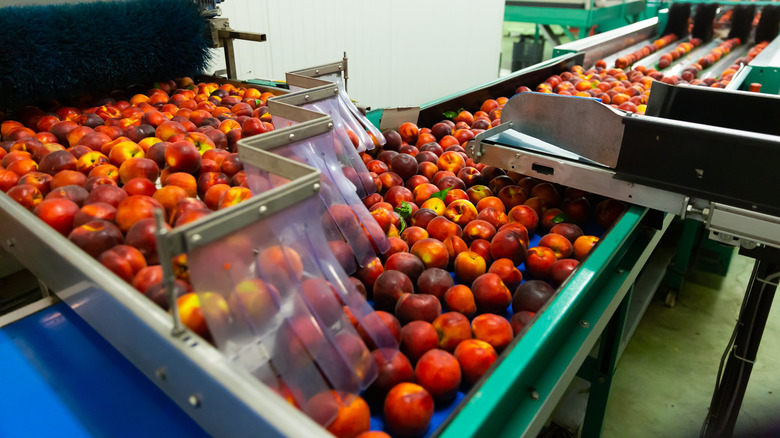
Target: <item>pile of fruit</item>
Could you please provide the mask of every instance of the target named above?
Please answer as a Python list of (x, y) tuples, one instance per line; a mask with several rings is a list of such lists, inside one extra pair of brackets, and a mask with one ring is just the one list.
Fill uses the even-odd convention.
[(651, 44), (646, 45), (637, 51), (633, 53), (616, 59), (615, 64), (615, 68), (625, 68), (636, 62), (665, 47), (677, 39), (676, 34), (668, 34), (656, 40)]
[[(167, 309), (161, 284), (162, 272), (156, 252), (154, 210), (163, 209), (169, 226), (180, 226), (251, 197), (242, 164), (234, 148), (240, 138), (274, 130), (264, 102), (273, 95), (255, 89), (208, 83), (195, 84), (188, 78), (178, 82), (164, 82), (147, 92), (131, 95), (117, 90), (112, 96), (82, 107), (62, 107), (48, 113), (34, 106), (20, 109), (17, 120), (5, 120), (0, 125), (0, 189), (119, 276)], [(181, 289), (190, 291), (185, 255), (176, 258)]]
[(689, 42), (685, 42), (681, 43), (672, 51), (661, 56), (658, 63), (658, 67), (661, 69), (667, 68), (670, 64), (691, 51), (693, 48), (697, 47), (701, 44), (701, 40), (697, 38), (692, 38)]

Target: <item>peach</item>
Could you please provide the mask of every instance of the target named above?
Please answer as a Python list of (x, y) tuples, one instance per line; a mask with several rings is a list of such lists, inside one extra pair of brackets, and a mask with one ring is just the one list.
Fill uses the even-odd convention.
[(476, 219), (467, 224), (463, 230), (464, 236), (468, 242), (478, 239), (492, 240), (496, 232), (496, 228), (490, 223), (484, 220)]
[(144, 268), (148, 266), (142, 253), (137, 249), (128, 245), (118, 244), (103, 252), (97, 257), (98, 261), (118, 276), (128, 282), (133, 281), (134, 277)]
[(375, 258), (363, 267), (360, 267), (354, 275), (364, 286), (368, 292), (371, 292), (378, 277), (384, 272), (384, 268), (379, 258)]
[(506, 208), (503, 202), (498, 197), (492, 196), (487, 196), (482, 198), (477, 202), (476, 207), (478, 212), (482, 212), (485, 208), (491, 207), (503, 213), (506, 213)]
[(148, 179), (143, 177), (133, 178), (124, 183), (123, 190), (129, 195), (139, 195), (151, 197), (154, 193), (156, 189), (155, 183)]
[(501, 279), (497, 274), (490, 273), (486, 273), (474, 280), (471, 288), (473, 292), (477, 307), (480, 312), (488, 312), (503, 315), (512, 300), (512, 295)]
[(467, 225), (470, 222), (477, 219), (478, 212), (475, 206), (468, 200), (459, 199), (452, 202), (448, 205), (444, 213), (444, 217), (445, 217), (458, 225), (462, 227)]
[(444, 295), (444, 301), (446, 308), (452, 311), (460, 313), (467, 317), (473, 316), (477, 310), (474, 296), (470, 288), (464, 285), (455, 285), (446, 291)]
[(416, 144), (417, 139), (419, 134), (419, 129), (414, 123), (407, 122), (400, 125), (398, 129), (398, 133), (400, 134), (402, 140), (410, 144)]
[(39, 172), (30, 172), (19, 178), (15, 173), (6, 170), (0, 169), (0, 190), (3, 184), (2, 179), (2, 174), (12, 174), (10, 180), (18, 179), (18, 184), (28, 184), (38, 189), (44, 197), (51, 189), (51, 182), (54, 178), (50, 175)]
[(441, 304), (438, 297), (429, 294), (419, 293), (403, 293), (397, 301), (395, 308), (395, 315), (401, 324), (405, 325), (412, 321), (421, 321), (433, 322), (441, 313)]
[(486, 260), (486, 264), (489, 265), (492, 263), (493, 259), (491, 255), (490, 250), (491, 243), (484, 239), (475, 239), (469, 246), (469, 250), (474, 252), (478, 254)]
[(120, 180), (124, 183), (134, 178), (145, 178), (153, 182), (156, 181), (159, 175), (159, 169), (157, 165), (153, 160), (145, 158), (130, 158), (123, 161), (119, 167), (119, 174)]
[(581, 261), (586, 257), (599, 240), (600, 239), (594, 236), (587, 235), (578, 237), (574, 242), (573, 247), (573, 254), (574, 258)]
[(515, 289), (522, 281), (522, 273), (510, 259), (502, 258), (494, 261), (487, 272), (497, 274), (510, 291)]
[(433, 211), (435, 214), (440, 216), (443, 215), (446, 209), (446, 205), (444, 201), (438, 198), (430, 198), (422, 203), (419, 208)]
[(513, 330), (508, 320), (501, 316), (489, 313), (486, 313), (473, 318), (471, 327), (475, 338), (486, 342), (492, 346), (496, 351), (500, 352), (509, 345), (513, 337)]
[(87, 181), (87, 177), (82, 173), (77, 171), (69, 170), (63, 170), (54, 175), (50, 182), (50, 189), (55, 189), (66, 186), (73, 185), (77, 186), (84, 187)]
[(122, 232), (126, 232), (139, 221), (146, 218), (153, 218), (155, 209), (162, 209), (162, 205), (156, 200), (149, 196), (135, 195), (127, 198), (120, 202), (117, 207), (116, 222), (119, 228)]
[(555, 252), (551, 249), (543, 246), (539, 246), (528, 249), (527, 258), (525, 264), (526, 272), (536, 279), (543, 280), (547, 279), (549, 275), (549, 267), (558, 260)]
[(414, 285), (418, 279), (425, 269), (424, 265), (420, 259), (412, 254), (407, 252), (400, 252), (390, 256), (385, 263), (385, 271), (398, 271), (404, 273)]
[(468, 246), (462, 238), (457, 236), (448, 236), (443, 242), (447, 250), (449, 257), (449, 261), (454, 261), (458, 254), (464, 251), (468, 250)]
[(571, 242), (573, 244), (577, 238), (583, 235), (582, 229), (578, 226), (574, 224), (566, 223), (561, 223), (555, 225), (551, 228), (550, 233), (561, 235)]
[(472, 335), (471, 326), (467, 317), (458, 312), (451, 311), (442, 314), (434, 320), (432, 324), (438, 333), (439, 339), (439, 348), (452, 353), (458, 345), (464, 340), (471, 339)]
[(482, 220), (487, 222), (491, 224), (496, 229), (500, 228), (509, 223), (509, 219), (507, 215), (501, 211), (492, 207), (488, 207), (481, 210), (477, 216), (477, 220)]
[(96, 258), (105, 251), (123, 242), (124, 237), (118, 227), (110, 222), (98, 219), (95, 219), (73, 229), (68, 235), (68, 239), (88, 254)]
[(498, 356), (491, 344), (479, 339), (469, 339), (461, 342), (456, 348), (454, 352), (454, 356), (458, 361), (462, 372), (463, 378), (467, 383), (472, 384), (476, 383), (493, 365), (496, 361)]
[(462, 237), (462, 230), (460, 226), (444, 217), (436, 217), (429, 222), (426, 229), (431, 238), (442, 241), (451, 236)]
[(86, 204), (74, 215), (74, 227), (80, 226), (97, 219), (113, 222), (116, 214), (116, 208), (109, 204), (100, 202)]
[(403, 382), (392, 388), (384, 400), (383, 411), (385, 421), (389, 429), (399, 436), (409, 437), (422, 435), (428, 430), (434, 411), (434, 400), (430, 393), (423, 387), (413, 383)]
[[(485, 185), (475, 185), (468, 188), (466, 192), (471, 202), (478, 205), (481, 200), (487, 197), (493, 196), (493, 192)], [(478, 206), (478, 211), (482, 211), (481, 210)]]
[(535, 209), (527, 205), (519, 205), (512, 208), (507, 215), (510, 222), (518, 222), (524, 226), (529, 232), (533, 232), (539, 224), (539, 215)]
[[(420, 227), (416, 226), (412, 226), (407, 228), (401, 233), (400, 237), (407, 245), (411, 247), (417, 242), (421, 240), (429, 238), (428, 232), (424, 229)], [(373, 215), (382, 209), (372, 212), (372, 216)]]
[(490, 252), (492, 259), (508, 258), (516, 265), (522, 264), (526, 257), (526, 244), (521, 234), (511, 230), (504, 230), (496, 233), (490, 243)]
[(410, 294), (414, 292), (414, 287), (412, 282), (408, 276), (401, 271), (391, 270), (386, 270), (378, 276), (373, 284), (373, 292), (374, 304), (376, 309), (390, 312), (394, 312), (399, 298), (404, 294)]
[[(115, 166), (120, 167), (123, 162), (131, 158), (145, 158), (145, 153), (139, 145), (129, 140), (122, 141), (112, 146), (107, 155), (111, 164)], [(111, 144), (110, 142), (105, 145)]]
[(528, 195), (524, 189), (517, 185), (509, 185), (500, 189), (497, 196), (506, 208), (510, 210), (517, 205), (521, 205), (528, 199)]
[(224, 209), (245, 201), (251, 198), (253, 196), (249, 188), (243, 187), (232, 187), (225, 191), (221, 196), (218, 205), (218, 209)]
[(520, 285), (515, 292), (512, 298), (512, 309), (514, 313), (525, 311), (536, 313), (549, 301), (556, 291), (547, 282), (539, 280), (529, 280)]
[(429, 294), (435, 296), (441, 300), (443, 297), (445, 292), (455, 284), (449, 272), (443, 269), (437, 268), (430, 268), (423, 271), (417, 281), (417, 293), (424, 294)]
[(564, 283), (565, 281), (576, 269), (580, 261), (573, 259), (563, 259), (557, 261), (550, 266), (549, 273), (550, 282), (557, 287)]
[(465, 160), (459, 153), (452, 151), (444, 152), (439, 158), (437, 162), (437, 166), (440, 170), (444, 170), (452, 172), (454, 176), (463, 168), (465, 167)]
[(109, 159), (105, 155), (100, 152), (96, 151), (91, 152), (87, 153), (78, 158), (77, 162), (77, 166), (76, 170), (83, 173), (84, 175), (88, 175), (93, 169), (101, 165), (109, 164)]
[(527, 311), (521, 311), (513, 314), (510, 320), (510, 324), (512, 327), (514, 334), (514, 336), (518, 336), (522, 331), (531, 321), (535, 315), (535, 313)]
[(431, 238), (419, 240), (411, 247), (410, 252), (421, 259), (426, 268), (430, 268), (434, 267), (439, 268), (447, 268), (449, 261), (449, 255), (447, 249), (441, 241)]
[(417, 320), (409, 323), (402, 327), (401, 332), (401, 338), (400, 349), (413, 364), (426, 352), (438, 347), (439, 341), (437, 332), (431, 323), (425, 321)]
[(571, 256), (573, 252), (573, 245), (566, 237), (556, 234), (550, 233), (541, 238), (538, 245), (541, 246), (547, 247), (553, 250), (557, 259), (559, 260), (567, 258)]
[(450, 353), (443, 350), (434, 349), (425, 353), (418, 361), (415, 368), (416, 382), (429, 391), (435, 400), (444, 401), (450, 400), (454, 398), (461, 383), (461, 373), (460, 366), (456, 358)]
[(35, 215), (64, 236), (67, 236), (73, 228), (73, 222), (75, 215), (79, 209), (79, 205), (68, 199), (58, 198), (53, 199), (45, 199), (34, 208), (33, 212)]
[(454, 270), (459, 279), (466, 284), (470, 284), (478, 277), (486, 273), (486, 264), (485, 259), (476, 253), (471, 251), (464, 251), (457, 255), (454, 264)]
[(177, 141), (169, 145), (165, 151), (165, 160), (172, 172), (176, 172), (195, 173), (200, 167), (202, 157), (196, 146), (192, 143), (188, 141)]
[(6, 192), (8, 196), (32, 212), (35, 207), (43, 201), (44, 197), (38, 188), (28, 184), (18, 184), (10, 189)]
[(410, 361), (402, 352), (392, 349), (377, 349), (371, 353), (378, 370), (378, 375), (376, 379), (369, 388), (368, 393), (372, 396), (379, 396), (383, 397), (396, 385), (403, 382), (414, 382), (414, 371)]

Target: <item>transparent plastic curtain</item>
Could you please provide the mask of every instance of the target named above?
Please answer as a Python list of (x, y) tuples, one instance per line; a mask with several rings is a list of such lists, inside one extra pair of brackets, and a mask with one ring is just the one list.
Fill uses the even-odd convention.
[[(289, 157), (294, 156), (321, 171), (324, 178), (333, 182), (322, 186), (335, 189), (328, 192), (329, 198), (325, 199), (327, 206), (333, 205), (337, 208), (329, 209), (328, 213), (344, 235), (344, 238), (351, 247), (360, 266), (365, 266), (375, 258), (377, 252), (383, 253), (389, 250), (390, 244), (384, 232), (370, 213), (343, 172), (340, 163), (336, 158), (337, 152), (336, 132), (329, 132), (294, 144), (285, 148), (279, 148), (272, 151)], [(290, 126), (297, 123), (278, 116), (273, 116), (274, 125), (280, 127)], [(359, 225), (359, 232), (352, 230)], [(349, 206), (348, 211), (342, 206)]]
[(372, 135), (375, 140), (376, 138), (376, 143), (372, 141), (368, 144), (367, 149), (371, 150), (376, 146), (381, 146), (385, 144), (386, 140), (380, 130), (373, 125), (360, 111), (354, 104), (347, 94), (345, 85), (340, 74), (337, 73), (320, 77), (322, 79), (331, 81), (337, 84), (339, 89), (339, 96), (342, 108), (347, 112), (352, 115), (359, 125), (366, 131), (370, 133), (369, 140)]
[[(368, 349), (343, 309), (347, 306), (369, 342), (381, 348), (397, 349), (395, 338), (356, 289), (330, 251), (320, 220), (325, 208), (320, 199), (314, 196), (189, 253), (192, 284), (201, 301), (202, 312), (217, 347), (235, 362), (251, 372), (321, 424), (328, 424), (337, 413), (328, 409), (336, 403), (323, 403), (329, 389), (355, 394), (368, 387), (376, 377), (377, 369)], [(252, 175), (250, 184), (261, 190), (271, 187), (270, 179), (247, 167)], [(318, 403), (312, 405), (315, 396)]]
[[(338, 85), (339, 93), (339, 107), (342, 117), (351, 128), (358, 136), (361, 143), (357, 151), (362, 152), (367, 149), (370, 150), (377, 146), (385, 145), (386, 140), (381, 132), (361, 113), (348, 96), (340, 72), (327, 75), (319, 76), (318, 79), (330, 81)], [(291, 91), (297, 91), (303, 89), (299, 87), (291, 86)]]
[[(364, 266), (376, 258), (376, 254), (364, 229), (354, 213), (342, 196), (337, 184), (331, 176), (328, 168), (319, 157), (313, 155), (308, 147), (295, 147), (287, 146), (274, 149), (273, 153), (304, 163), (321, 170), (320, 189), (318, 196), (325, 208), (321, 217), (322, 230), (327, 239), (332, 252), (336, 255), (346, 273), (351, 274), (357, 270), (356, 258), (360, 265)], [(251, 166), (245, 168), (249, 184), (253, 189), (254, 194), (262, 193), (268, 190), (285, 184), (288, 180), (281, 179), (255, 167)]]

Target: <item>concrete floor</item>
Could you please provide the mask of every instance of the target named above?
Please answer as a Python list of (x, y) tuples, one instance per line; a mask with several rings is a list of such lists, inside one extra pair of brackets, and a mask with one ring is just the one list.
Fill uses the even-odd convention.
[[(720, 359), (731, 335), (753, 264), (751, 259), (735, 255), (728, 272), (721, 285), (713, 284), (712, 278), (696, 273), (685, 282), (678, 296), (678, 304), (673, 308), (666, 307), (661, 299), (654, 299), (619, 361), (608, 405), (603, 432), (603, 437), (694, 437), (698, 435), (710, 403)], [(744, 400), (736, 429), (736, 436), (776, 436), (756, 432), (780, 426), (780, 373), (777, 368), (780, 357), (780, 304), (776, 304), (772, 309)]]

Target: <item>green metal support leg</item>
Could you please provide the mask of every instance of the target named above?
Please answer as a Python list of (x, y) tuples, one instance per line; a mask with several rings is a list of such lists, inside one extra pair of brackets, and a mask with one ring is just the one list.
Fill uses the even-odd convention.
[(587, 379), (591, 384), (582, 432), (582, 437), (588, 438), (601, 436), (611, 385), (617, 362), (619, 350), (633, 290), (633, 285), (626, 295), (602, 334), (597, 358), (591, 358), (584, 362), (579, 374), (582, 377)]
[(690, 219), (683, 220), (683, 228), (675, 257), (672, 263), (668, 268), (664, 279), (664, 283), (669, 290), (669, 294), (666, 299), (667, 305), (672, 307), (676, 301), (676, 294), (680, 289), (691, 265), (695, 250), (700, 240), (702, 226), (701, 222)]

